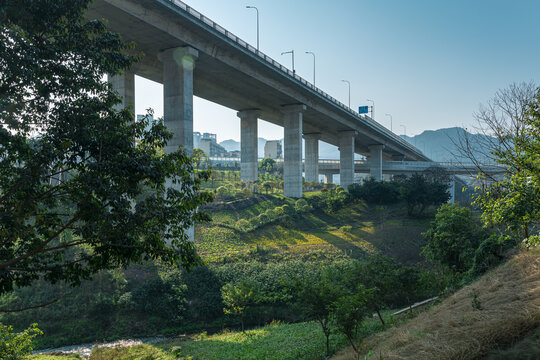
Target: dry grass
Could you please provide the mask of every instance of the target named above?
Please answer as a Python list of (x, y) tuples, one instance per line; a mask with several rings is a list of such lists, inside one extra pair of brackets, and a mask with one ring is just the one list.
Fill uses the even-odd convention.
[[(379, 353), (384, 360), (397, 359), (434, 360), (463, 360), (483, 358), (490, 350), (499, 346), (510, 345), (540, 325), (540, 248), (516, 254), (507, 262), (486, 274), (473, 284), (465, 287), (433, 308), (403, 325), (367, 339), (361, 345), (366, 354), (370, 349), (374, 355), (368, 359), (379, 359)], [(355, 353), (349, 348), (338, 353), (332, 360), (355, 359)], [(473, 293), (477, 294), (481, 310), (473, 308)]]

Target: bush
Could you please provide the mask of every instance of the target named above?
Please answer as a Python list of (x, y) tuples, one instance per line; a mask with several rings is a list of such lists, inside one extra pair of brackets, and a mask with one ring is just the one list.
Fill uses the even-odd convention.
[(352, 226), (346, 225), (342, 226), (341, 226), (339, 230), (344, 233), (347, 233), (351, 231), (352, 230)]
[(236, 223), (236, 227), (242, 231), (247, 231), (250, 227), (250, 223), (245, 219), (239, 219)]
[(399, 193), (400, 183), (395, 181), (389, 182), (377, 181), (371, 178), (360, 184), (353, 184), (349, 185), (348, 190), (353, 198), (365, 200), (368, 204), (374, 204), (383, 205), (396, 203), (400, 201)]
[(471, 275), (479, 275), (500, 262), (503, 258), (503, 253), (507, 250), (516, 245), (514, 239), (508, 236), (498, 235), (491, 235), (486, 240), (482, 241), (474, 253), (473, 264), (470, 270)]
[(21, 360), (26, 359), (33, 349), (33, 338), (43, 334), (41, 330), (37, 328), (37, 324), (33, 324), (27, 329), (19, 333), (15, 333), (12, 327), (4, 325), (0, 323), (0, 359), (5, 360)]
[(430, 227), (423, 235), (428, 242), (421, 253), (430, 260), (448, 267), (459, 273), (463, 273), (472, 267), (474, 260), (476, 251), (481, 243), (489, 237), (489, 233), (483, 229), (479, 221), (474, 219), (470, 209), (453, 204), (444, 204), (438, 210), (435, 217), (435, 220), (431, 222)]
[(294, 207), (297, 212), (305, 212), (309, 211), (309, 205), (306, 199), (302, 198), (301, 198), (297, 200), (296, 201)]

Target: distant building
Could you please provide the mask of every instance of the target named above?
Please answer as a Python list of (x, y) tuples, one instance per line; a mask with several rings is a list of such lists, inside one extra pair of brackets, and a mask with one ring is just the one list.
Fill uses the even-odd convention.
[(196, 148), (200, 148), (200, 141), (202, 136), (200, 132), (193, 132), (193, 147)]
[(281, 142), (278, 140), (269, 140), (271, 141), (267, 141), (264, 147), (264, 157), (267, 158), (277, 159), (281, 157), (282, 153), (282, 149)]
[[(207, 156), (226, 156), (228, 152), (225, 148), (217, 143), (217, 135), (209, 133), (203, 133), (198, 142), (198, 148), (202, 150)], [(195, 139), (194, 141), (194, 148), (195, 146)]]

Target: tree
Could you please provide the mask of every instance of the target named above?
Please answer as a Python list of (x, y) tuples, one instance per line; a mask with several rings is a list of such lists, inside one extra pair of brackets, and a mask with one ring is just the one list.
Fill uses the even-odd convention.
[(204, 172), (194, 173), (192, 160), (182, 149), (170, 154), (163, 154), (163, 148), (171, 136), (161, 121), (157, 121), (147, 130), (148, 120), (133, 122), (134, 115), (129, 109), (115, 110), (120, 98), (103, 79), (103, 74), (118, 74), (129, 67), (137, 57), (130, 55), (132, 49), (107, 29), (101, 21), (84, 21), (84, 12), (91, 0), (43, 0), (29, 1), (5, 0), (0, 5), (0, 204), (0, 295), (17, 287), (30, 285), (35, 279), (42, 278), (53, 283), (63, 280), (74, 286), (98, 271), (145, 260), (159, 260), (166, 264), (190, 267), (200, 262), (186, 232), (196, 221), (206, 219), (205, 215), (196, 211), (197, 207), (211, 199), (210, 195), (199, 191), (201, 183), (209, 176)]
[(319, 323), (326, 338), (326, 354), (329, 355), (329, 337), (331, 333), (331, 324), (332, 304), (340, 298), (343, 294), (343, 289), (337, 280), (339, 278), (329, 268), (325, 268), (319, 278), (320, 279), (306, 278), (297, 279), (293, 285), (294, 292), (297, 295), (298, 303), (308, 317), (313, 318)]
[(457, 272), (462, 273), (471, 268), (476, 250), (482, 241), (489, 237), (489, 233), (473, 217), (470, 209), (453, 204), (444, 204), (438, 210), (434, 221), (431, 222), (430, 227), (423, 235), (426, 238), (427, 242), (422, 252), (428, 259), (443, 265), (447, 266)]
[(261, 160), (259, 164), (259, 169), (260, 169), (266, 174), (268, 174), (274, 171), (276, 163), (274, 159), (270, 158), (265, 158)]
[(245, 332), (244, 323), (244, 314), (247, 307), (254, 304), (256, 301), (257, 288), (254, 284), (246, 281), (243, 281), (238, 284), (228, 283), (223, 286), (221, 290), (222, 298), (225, 307), (223, 309), (224, 313), (226, 314), (239, 316), (240, 319), (242, 332)]
[(32, 342), (33, 338), (43, 334), (43, 332), (37, 328), (37, 324), (33, 324), (27, 329), (19, 333), (15, 333), (12, 327), (4, 325), (0, 323), (0, 358), (4, 360), (20, 360), (27, 359), (34, 347)]
[(400, 197), (406, 202), (409, 216), (415, 214), (421, 215), (428, 206), (433, 205), (437, 206), (446, 202), (450, 197), (448, 190), (448, 184), (435, 181), (428, 181), (422, 174), (413, 174), (411, 177), (401, 183), (400, 192)]
[[(481, 194), (477, 198), (474, 203), (484, 211), (482, 217), (486, 226), (495, 226), (504, 231), (530, 238), (530, 227), (540, 221), (540, 141), (538, 137), (540, 133), (540, 90), (531, 81), (530, 83), (512, 84), (506, 89), (498, 90), (493, 98), (474, 115), (477, 121), (477, 131), (485, 134), (489, 142), (483, 146), (484, 150), (479, 154), (506, 167), (506, 174), (501, 178), (495, 178), (483, 172), (479, 165), (480, 179), (487, 180)], [(459, 138), (459, 151), (476, 164), (481, 164), (478, 154), (472, 146), (469, 137)]]
[(359, 357), (360, 353), (360, 349), (355, 345), (354, 340), (358, 328), (362, 322), (369, 314), (368, 304), (372, 291), (360, 285), (352, 292), (342, 296), (332, 304), (332, 310), (331, 315), (333, 324), (337, 330), (346, 336), (353, 349)]

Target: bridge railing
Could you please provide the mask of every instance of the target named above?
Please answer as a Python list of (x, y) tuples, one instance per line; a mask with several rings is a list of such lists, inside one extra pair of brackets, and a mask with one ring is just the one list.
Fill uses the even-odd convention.
[(183, 10), (195, 18), (228, 38), (255, 55), (262, 60), (278, 69), (328, 100), (361, 121), (391, 137), (395, 141), (399, 143), (406, 148), (415, 153), (425, 155), (418, 149), (382, 125), (378, 123), (368, 116), (360, 114), (325, 92), (286, 67), (260, 51), (237, 36), (231, 33), (227, 30), (202, 14), (180, 0), (167, 0), (179, 8)]

